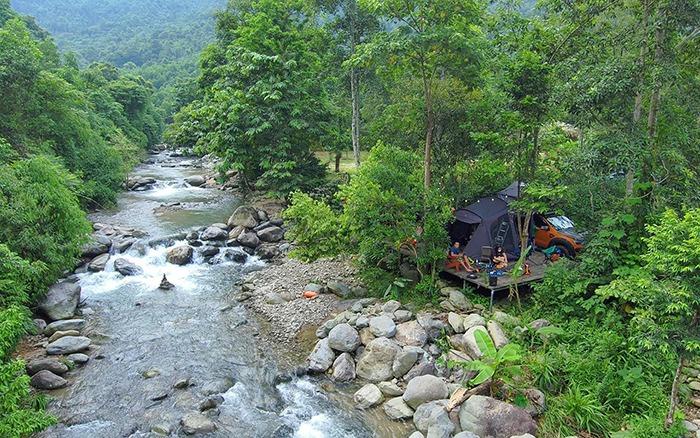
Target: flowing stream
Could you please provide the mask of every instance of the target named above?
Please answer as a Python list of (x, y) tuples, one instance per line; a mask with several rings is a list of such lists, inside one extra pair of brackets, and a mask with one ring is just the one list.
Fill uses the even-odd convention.
[[(214, 418), (218, 430), (209, 436), (242, 438), (247, 437), (402, 437), (391, 424), (382, 424), (378, 413), (363, 413), (352, 408), (350, 391), (326, 391), (320, 381), (305, 377), (278, 384), (276, 361), (266, 350), (255, 320), (242, 306), (229, 298), (236, 283), (246, 272), (263, 268), (265, 264), (251, 257), (244, 265), (228, 262), (212, 265), (197, 259), (187, 266), (172, 265), (165, 262), (166, 248), (149, 248), (143, 255), (133, 248), (123, 255), (142, 268), (143, 275), (125, 277), (114, 271), (112, 259), (104, 272), (79, 274), (84, 305), (95, 311), (85, 332), (97, 347), (97, 352), (85, 366), (74, 371), (71, 386), (54, 396), (49, 408), (61, 423), (39, 435), (43, 437), (103, 437), (158, 436), (149, 432), (156, 426), (170, 430), (171, 436), (184, 436), (178, 423), (185, 413), (197, 410), (198, 403), (205, 398), (200, 391), (209, 382), (229, 378), (237, 383), (223, 394), (224, 401)], [(189, 187), (182, 179), (203, 172), (187, 160), (160, 154), (135, 170), (135, 175), (155, 177), (158, 181), (149, 191), (122, 193), (115, 208), (92, 215), (92, 221), (147, 231), (149, 239), (225, 221), (239, 202), (233, 194), (219, 190)], [(164, 273), (176, 287), (173, 291), (164, 291), (156, 289)], [(184, 389), (173, 389), (174, 382), (188, 378), (193, 385)], [(161, 204), (181, 203), (163, 210)], [(148, 370), (156, 377), (144, 378)]]

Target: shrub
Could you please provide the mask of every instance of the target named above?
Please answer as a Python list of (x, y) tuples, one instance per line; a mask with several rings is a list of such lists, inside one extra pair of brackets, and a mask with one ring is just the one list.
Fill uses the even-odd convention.
[(44, 403), (43, 399), (31, 395), (29, 385), (29, 378), (25, 373), (25, 363), (17, 359), (9, 362), (0, 364), (0, 436), (10, 438), (26, 437), (45, 428), (54, 423), (55, 419), (43, 411)]
[(297, 246), (293, 250), (290, 255), (305, 261), (315, 260), (319, 258), (333, 256), (338, 254), (343, 250), (341, 240), (342, 230), (340, 217), (324, 202), (312, 199), (309, 195), (299, 192), (294, 192), (291, 196), (291, 202), (289, 207), (284, 213), (284, 218), (289, 221), (289, 239), (295, 241)]

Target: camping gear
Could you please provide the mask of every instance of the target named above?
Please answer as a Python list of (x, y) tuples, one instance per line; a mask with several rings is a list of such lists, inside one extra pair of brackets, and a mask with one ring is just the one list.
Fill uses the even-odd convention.
[(481, 251), (481, 255), (479, 259), (479, 262), (483, 264), (490, 265), (492, 261), (493, 253), (493, 248), (489, 246), (482, 246)]
[(465, 255), (481, 261), (482, 247), (494, 247), (500, 245), (511, 259), (519, 255), (519, 238), (515, 219), (509, 210), (509, 202), (499, 197), (483, 198), (472, 204), (455, 212), (455, 220), (449, 227), (449, 233), (453, 242), (459, 241), (463, 243)]
[(494, 287), (498, 285), (498, 277), (496, 274), (495, 276), (493, 272), (491, 273), (489, 273), (489, 278), (488, 276), (489, 283), (488, 281), (489, 285), (490, 286)]

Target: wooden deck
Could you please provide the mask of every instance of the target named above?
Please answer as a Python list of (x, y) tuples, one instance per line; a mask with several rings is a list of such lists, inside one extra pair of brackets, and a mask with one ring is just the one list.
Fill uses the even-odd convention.
[[(463, 270), (457, 271), (454, 269), (444, 269), (445, 272), (464, 281), (465, 283), (470, 283), (479, 288), (488, 289), (491, 293), (491, 300), (493, 303), (493, 296), (495, 292), (508, 289), (515, 284), (515, 280), (507, 273), (512, 269), (514, 263), (510, 263), (508, 268), (504, 270), (505, 274), (499, 278), (496, 286), (489, 285), (488, 278), (484, 272), (476, 273), (476, 278), (468, 278), (469, 273)], [(544, 277), (545, 271), (548, 265), (545, 261), (545, 256), (539, 252), (535, 252), (527, 259), (530, 266), (531, 275), (520, 277), (517, 283), (520, 286), (539, 281)]]

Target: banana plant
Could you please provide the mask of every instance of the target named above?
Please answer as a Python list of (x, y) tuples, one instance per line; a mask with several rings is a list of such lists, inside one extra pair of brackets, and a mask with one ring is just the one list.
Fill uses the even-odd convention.
[(514, 377), (520, 375), (522, 371), (522, 355), (520, 347), (516, 344), (511, 343), (507, 344), (500, 349), (496, 349), (493, 341), (487, 332), (482, 330), (476, 330), (474, 334), (477, 346), (483, 354), (481, 358), (469, 362), (465, 362), (461, 365), (465, 369), (477, 372), (477, 375), (470, 380), (469, 384), (476, 386), (481, 384), (490, 380), (494, 383), (498, 381), (510, 381)]

